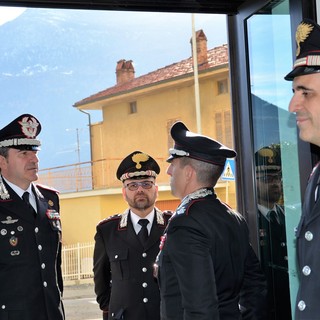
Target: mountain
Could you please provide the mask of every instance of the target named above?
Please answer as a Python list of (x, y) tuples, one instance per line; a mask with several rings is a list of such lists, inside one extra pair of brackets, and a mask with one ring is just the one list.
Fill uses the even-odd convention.
[[(115, 72), (116, 64), (120, 59), (133, 60), (137, 76), (147, 73), (191, 56), (191, 14), (91, 11), (81, 10), (29, 8), (17, 18), (0, 26), (1, 53), (0, 58), (0, 128), (22, 113), (31, 113), (39, 119), (42, 125), (42, 131), (39, 137), (42, 141), (42, 150), (40, 154), (41, 168), (45, 168), (77, 163), (79, 153), (81, 162), (90, 160), (90, 153), (87, 115), (76, 110), (73, 106), (75, 102), (104, 89), (115, 85), (116, 79)], [(225, 16), (213, 15), (195, 15), (196, 28), (204, 30), (208, 38), (208, 48), (226, 43)], [(90, 112), (92, 122), (101, 120), (100, 112)], [(216, 35), (217, 25), (222, 32)]]

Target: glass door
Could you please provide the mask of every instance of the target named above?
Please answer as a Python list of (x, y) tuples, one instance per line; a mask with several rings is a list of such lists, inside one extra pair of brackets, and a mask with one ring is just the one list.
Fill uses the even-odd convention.
[(250, 90), (249, 97), (250, 104), (252, 139), (252, 145), (254, 164), (253, 171), (256, 202), (256, 213), (258, 232), (258, 246), (262, 267), (267, 277), (269, 293), (268, 297), (269, 309), (269, 319), (292, 319), (291, 306), (294, 306), (298, 281), (295, 269), (295, 229), (298, 223), (301, 211), (300, 186), (298, 150), (298, 142), (295, 119), (288, 111), (288, 105), (292, 95), (291, 82), (284, 81), (284, 76), (291, 70), (292, 66), (291, 28), (289, 10), (289, 0), (285, 0), (261, 9), (247, 20), (248, 57)]

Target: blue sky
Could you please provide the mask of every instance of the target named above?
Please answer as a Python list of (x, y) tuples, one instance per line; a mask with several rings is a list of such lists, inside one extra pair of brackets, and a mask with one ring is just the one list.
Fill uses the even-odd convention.
[[(118, 37), (110, 39), (114, 48), (125, 48), (117, 53), (116, 59), (132, 59), (134, 64), (136, 77), (166, 66), (170, 64), (178, 62), (191, 56), (192, 14), (148, 12), (132, 12), (104, 11), (106, 32), (112, 28), (112, 34), (116, 33), (117, 25), (121, 24), (121, 30)], [(103, 82), (92, 92), (87, 92), (74, 97), (73, 101), (67, 101), (63, 107), (66, 111), (65, 116), (73, 119), (66, 126), (64, 121), (56, 121), (53, 116), (54, 111), (50, 109), (47, 115), (43, 116), (43, 105), (39, 106), (34, 105), (31, 109), (25, 110), (22, 103), (21, 107), (7, 108), (2, 102), (0, 106), (1, 113), (0, 122), (0, 127), (2, 127), (24, 112), (40, 115), (40, 119), (43, 127), (40, 138), (44, 142), (40, 157), (41, 169), (75, 163), (78, 162), (79, 153), (77, 139), (80, 145), (81, 162), (90, 160), (89, 153), (89, 141), (86, 115), (72, 109), (72, 104), (90, 95), (115, 85), (115, 62), (114, 57), (110, 58), (110, 52), (106, 52), (106, 59), (110, 59), (109, 72)], [(195, 30), (203, 29), (208, 39), (208, 49), (227, 43), (226, 15), (194, 14), (194, 21)], [(0, 27), (6, 23), (15, 24), (15, 18), (24, 13), (25, 8), (0, 7)], [(48, 128), (47, 122), (54, 122), (56, 132), (63, 132), (64, 137), (53, 142), (52, 133)], [(91, 112), (93, 122), (101, 119), (100, 112)], [(145, 30), (152, 29), (154, 36), (146, 38)], [(26, 88), (30, 82), (26, 76), (25, 84)], [(95, 14), (92, 10), (89, 17)], [(9, 93), (5, 98), (10, 100)], [(83, 23), (90, 23), (89, 19)], [(26, 10), (39, 10), (29, 8)]]

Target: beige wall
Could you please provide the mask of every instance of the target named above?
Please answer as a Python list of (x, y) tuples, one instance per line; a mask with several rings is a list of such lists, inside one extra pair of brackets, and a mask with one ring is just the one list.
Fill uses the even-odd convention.
[[(112, 194), (107, 194), (107, 191), (97, 193), (91, 191), (69, 194), (64, 194), (60, 195), (60, 208), (63, 231), (63, 244), (66, 245), (93, 241), (94, 239), (96, 225), (105, 218), (115, 214), (121, 213), (127, 208), (127, 204), (122, 196), (121, 189), (119, 189)], [(220, 182), (216, 188), (216, 192), (221, 201), (226, 202), (235, 209), (235, 182)], [(168, 187), (163, 187), (159, 186), (159, 194), (156, 205), (162, 210), (167, 209), (173, 210), (177, 207), (179, 200), (172, 196)], [(161, 190), (166, 189), (165, 192)]]
[[(186, 77), (177, 81), (159, 85), (152, 88), (146, 88), (133, 92), (126, 93), (120, 96), (110, 98), (103, 102), (103, 121), (92, 126), (92, 143), (94, 186), (94, 190), (61, 195), (61, 211), (63, 227), (63, 240), (64, 244), (93, 241), (96, 226), (99, 221), (114, 214), (122, 212), (128, 207), (121, 194), (121, 184), (116, 178), (116, 170), (121, 160), (135, 150), (146, 152), (156, 159), (160, 166), (161, 172), (157, 179), (160, 190), (157, 205), (162, 209), (175, 209), (179, 202), (171, 195), (168, 176), (166, 172), (167, 166), (168, 148), (172, 146), (169, 130), (172, 123), (177, 120), (182, 120), (191, 131), (197, 131), (196, 113), (195, 109), (194, 88), (192, 77)], [(221, 122), (217, 125), (216, 120), (217, 114), (231, 113), (230, 93), (218, 94), (217, 80), (228, 79), (228, 68), (226, 67), (202, 74), (199, 81), (200, 91), (202, 133), (216, 139), (217, 134), (224, 139), (222, 132), (230, 130), (231, 123)], [(236, 208), (235, 183), (222, 181), (217, 184), (216, 191), (219, 198), (234, 208)], [(129, 104), (133, 101), (137, 101), (137, 113), (130, 114)], [(227, 143), (219, 139), (223, 143)]]

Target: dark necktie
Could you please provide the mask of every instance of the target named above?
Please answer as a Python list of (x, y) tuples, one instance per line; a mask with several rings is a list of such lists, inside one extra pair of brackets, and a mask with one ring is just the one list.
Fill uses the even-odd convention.
[(140, 241), (142, 244), (143, 245), (145, 244), (148, 238), (148, 231), (147, 226), (149, 222), (149, 220), (147, 219), (141, 219), (137, 222), (141, 225), (141, 229), (138, 233), (138, 236)]
[(272, 223), (276, 223), (279, 224), (279, 218), (277, 212), (273, 210), (271, 210), (268, 214), (270, 222)]
[(35, 211), (32, 205), (30, 204), (29, 199), (29, 192), (26, 191), (22, 196), (22, 198), (26, 203), (28, 205), (29, 209), (33, 211), (35, 215)]

